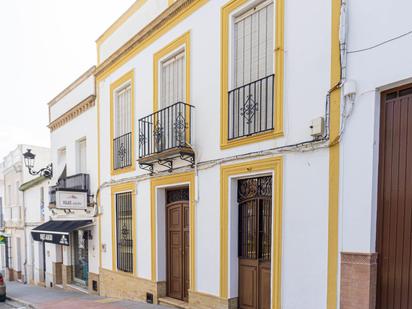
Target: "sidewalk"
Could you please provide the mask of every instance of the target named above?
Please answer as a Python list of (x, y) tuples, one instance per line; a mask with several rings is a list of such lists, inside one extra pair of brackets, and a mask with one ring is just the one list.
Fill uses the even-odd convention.
[(64, 309), (82, 308), (111, 309), (119, 308), (140, 309), (169, 309), (171, 308), (158, 305), (152, 305), (141, 302), (128, 301), (91, 295), (81, 292), (67, 291), (56, 288), (45, 288), (27, 285), (21, 283), (6, 281), (7, 289), (7, 296), (12, 299), (26, 304), (30, 304), (32, 308), (45, 309), (57, 308)]

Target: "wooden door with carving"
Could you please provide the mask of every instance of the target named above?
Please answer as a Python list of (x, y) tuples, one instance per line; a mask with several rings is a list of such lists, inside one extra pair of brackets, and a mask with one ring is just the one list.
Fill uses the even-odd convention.
[(238, 201), (239, 205), (238, 234), (239, 279), (239, 309), (269, 309), (271, 301), (271, 247), (272, 207), (272, 176), (266, 177), (252, 178), (239, 180), (238, 185)]
[(189, 203), (188, 199), (189, 195), (187, 188), (182, 189), (167, 191), (166, 219), (167, 247), (167, 296), (186, 301), (188, 300), (189, 278)]

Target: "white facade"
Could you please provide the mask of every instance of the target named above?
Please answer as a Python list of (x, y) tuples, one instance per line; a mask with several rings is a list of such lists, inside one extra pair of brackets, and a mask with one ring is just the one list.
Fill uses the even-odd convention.
[(26, 258), (24, 272), (27, 284), (28, 283), (39, 285), (44, 281), (44, 272), (42, 251), (42, 244), (39, 242), (33, 241), (31, 233), (32, 229), (50, 219), (50, 213), (48, 208), (49, 200), (48, 190), (49, 186), (49, 180), (40, 176), (39, 177), (23, 184), (20, 189), (23, 193), (25, 216), (25, 220), (24, 224), (25, 242), (27, 245), (25, 248)]
[(59, 209), (58, 201), (55, 196), (50, 202), (51, 215), (49, 220), (56, 221), (80, 221), (89, 220), (93, 222), (86, 227), (70, 232), (70, 246), (49, 243), (45, 243), (46, 257), (46, 276), (45, 283), (46, 287), (52, 287), (56, 285), (64, 287), (68, 285), (77, 283), (75, 270), (76, 266), (74, 243), (74, 233), (81, 235), (87, 231), (89, 237), (84, 240), (87, 244), (86, 257), (88, 261), (87, 267), (82, 270), (83, 274), (80, 282), (83, 287), (92, 291), (86, 273), (98, 276), (99, 271), (98, 248), (98, 241), (95, 214), (93, 202), (97, 189), (97, 120), (95, 104), (94, 67), (92, 67), (58, 95), (49, 103), (51, 151), (51, 157), (53, 165), (53, 177), (50, 181), (50, 190), (57, 196), (60, 190), (72, 191), (88, 189), (88, 194), (87, 210), (67, 210)]
[[(232, 308), (240, 299), (239, 217), (238, 186), (240, 179), (264, 176), (272, 176), (271, 285), (270, 300), (272, 308), (338, 308), (348, 299), (340, 280), (347, 284), (340, 254), (371, 255), (376, 253), (380, 112), (382, 91), (410, 83), (412, 78), (409, 32), (412, 26), (407, 15), (412, 5), (406, 1), (394, 3), (383, 1), (273, 1), (273, 47), (264, 57), (273, 57), (275, 78), (274, 110), (275, 134), (260, 133), (230, 142), (224, 127), (229, 125), (230, 108), (226, 106), (227, 92), (238, 87), (239, 62), (239, 42), (244, 39), (236, 30), (235, 22), (253, 14), (249, 10), (270, 4), (270, 1), (238, 0), (152, 0), (137, 0), (97, 41), (99, 63), (50, 102), (51, 154), (54, 169), (53, 186), (59, 179), (82, 173), (90, 175), (90, 190), (99, 206), (92, 213), (52, 211), (52, 220), (93, 219), (88, 245), (89, 291), (91, 274), (99, 283), (99, 292), (106, 296), (144, 300), (152, 294), (155, 303), (169, 296), (167, 218), (167, 191), (184, 187), (189, 189), (190, 242), (188, 303), (194, 308)], [(168, 172), (169, 157), (161, 157), (164, 145), (156, 143), (152, 174), (142, 168), (142, 147), (147, 141), (139, 135), (140, 119), (172, 103), (161, 98), (164, 93), (194, 106), (190, 127), (191, 139), (189, 147), (195, 154), (194, 166), (183, 160), (173, 158), (173, 168)], [(56, 283), (54, 269), (59, 263), (68, 269), (74, 266), (74, 250), (70, 247), (46, 244), (46, 287)], [(5, 177), (5, 216), (11, 222), (18, 220), (18, 202), (8, 200), (7, 181)], [(314, 142), (311, 125), (320, 117), (324, 117), (327, 135), (324, 141)], [(40, 275), (42, 249), (34, 246), (27, 258), (34, 259), (32, 277), (35, 282)], [(123, 193), (131, 197), (131, 215), (123, 216), (118, 208)], [(164, 75), (174, 57), (184, 61), (172, 65), (179, 81), (165, 91), (165, 85), (172, 82), (174, 77)], [(131, 139), (117, 147), (115, 139), (131, 133)], [(118, 263), (122, 252), (129, 258), (127, 267)], [(116, 157), (128, 161), (124, 168), (116, 168)], [(119, 234), (133, 249), (123, 249)], [(369, 291), (362, 295), (373, 303), (374, 295)], [(339, 140), (332, 141), (329, 137), (339, 134)], [(151, 126), (148, 135), (156, 130)], [(18, 272), (22, 266), (13, 266)]]
[(9, 271), (8, 276), (9, 280), (27, 280), (25, 266), (27, 260), (25, 224), (25, 207), (23, 194), (19, 189), (22, 184), (32, 180), (35, 176), (30, 175), (28, 170), (24, 164), (23, 154), (27, 149), (31, 149), (36, 156), (34, 170), (41, 168), (50, 163), (50, 156), (48, 148), (29, 145), (18, 145), (17, 148), (4, 157), (3, 162), (4, 192), (5, 202), (3, 210), (3, 214), (5, 225), (5, 233), (10, 236), (8, 239), (8, 245), (6, 257), (6, 265)]
[[(153, 77), (154, 55), (176, 39), (189, 32), (190, 38), (190, 104), (195, 105), (194, 144), (198, 166), (195, 209), (195, 292), (221, 298), (221, 253), (220, 242), (221, 184), (220, 173), (221, 167), (242, 162), (252, 162), (275, 155), (283, 158), (283, 196), (281, 279), (281, 308), (326, 308), (328, 238), (328, 210), (329, 152), (327, 148), (311, 152), (268, 152), (263, 158), (260, 153), (270, 149), (312, 139), (309, 127), (313, 119), (324, 115), (326, 94), (330, 87), (331, 55), (331, 3), (307, 3), (288, 1), (285, 8), (284, 45), (284, 61), (283, 136), (227, 149), (220, 148), (221, 74), (221, 9), (231, 1), (218, 0), (213, 1), (198, 1), (204, 4), (168, 28), (115, 67), (97, 74), (97, 84), (99, 96), (100, 146), (100, 184), (104, 184), (101, 190), (101, 227), (111, 226), (113, 220), (110, 211), (114, 206), (111, 201), (110, 186), (122, 181), (130, 181), (136, 185), (136, 256), (137, 262), (136, 277), (159, 282), (166, 282), (165, 253), (163, 237), (164, 233), (161, 194), (158, 188), (156, 210), (157, 234), (156, 257), (151, 256), (151, 242), (150, 181), (168, 173), (156, 173), (165, 168), (155, 167), (155, 174), (152, 178), (142, 169), (112, 176), (110, 166), (110, 85), (130, 71), (134, 72), (135, 113), (131, 116), (135, 123), (135, 151), (138, 152), (138, 119), (153, 113)], [(230, 299), (238, 297), (238, 277), (236, 243), (236, 215), (233, 211), (230, 226), (229, 247), (228, 293), (224, 297)], [(116, 50), (136, 17), (154, 4), (148, 0), (131, 18), (100, 46), (100, 59), (105, 59), (110, 51)], [(110, 229), (102, 228), (101, 234), (102, 244), (102, 269), (114, 270), (113, 260), (112, 235)], [(246, 1), (229, 15), (235, 15), (259, 1)], [(266, 175), (268, 170), (256, 173), (241, 174), (233, 178), (261, 175)], [(159, 15), (166, 7), (166, 0), (164, 5), (146, 16)], [(152, 260), (156, 260), (156, 277), (152, 278), (152, 270)], [(186, 165), (178, 161), (175, 166)], [(275, 4), (272, 12), (276, 17)], [(234, 186), (228, 194), (233, 195)], [(179, 186), (178, 182), (170, 186)]]

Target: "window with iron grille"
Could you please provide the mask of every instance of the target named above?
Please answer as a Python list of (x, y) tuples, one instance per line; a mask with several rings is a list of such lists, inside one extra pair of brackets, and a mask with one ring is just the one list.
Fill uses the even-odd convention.
[(126, 272), (133, 273), (133, 246), (132, 223), (132, 192), (125, 192), (123, 193), (119, 193), (115, 195), (116, 207), (116, 232), (117, 254), (117, 269)]
[(114, 96), (114, 132), (113, 149), (114, 153), (113, 158), (113, 165), (114, 169), (119, 169), (132, 165), (132, 143), (131, 138), (132, 124), (131, 89), (131, 84), (128, 83), (115, 91)]
[(272, 214), (272, 176), (262, 177), (239, 180), (238, 185), (238, 200), (239, 204), (238, 231), (238, 258), (266, 260), (271, 260), (271, 236)]
[(273, 16), (274, 8), (273, 1), (268, 1), (264, 1), (247, 11), (235, 17), (234, 24), (233, 62), (232, 60), (233, 72), (232, 89), (228, 94), (228, 107), (229, 123), (228, 138), (229, 140), (274, 129), (274, 112), (273, 108), (274, 92), (274, 29)]

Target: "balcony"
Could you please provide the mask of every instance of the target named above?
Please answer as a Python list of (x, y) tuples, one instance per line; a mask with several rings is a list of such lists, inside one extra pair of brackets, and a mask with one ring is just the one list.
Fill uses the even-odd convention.
[(76, 174), (71, 176), (59, 179), (56, 185), (49, 188), (49, 205), (56, 205), (56, 192), (60, 190), (63, 191), (76, 191), (87, 192), (88, 195), (90, 195), (89, 174)]
[(228, 141), (269, 131), (274, 129), (274, 76), (273, 74), (229, 91), (228, 96)]
[(182, 102), (178, 102), (174, 104), (140, 119), (139, 122), (139, 161), (140, 167), (153, 173), (153, 164), (157, 163), (168, 168), (170, 172), (173, 168), (173, 160), (177, 158), (187, 161), (193, 165), (194, 161), (194, 152), (191, 146), (192, 142), (192, 127), (193, 111), (194, 107), (188, 104)]
[(126, 134), (125, 134), (113, 139), (113, 169), (115, 170), (124, 168), (132, 165), (132, 136), (131, 132)]

